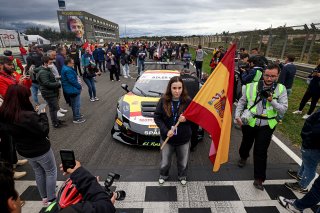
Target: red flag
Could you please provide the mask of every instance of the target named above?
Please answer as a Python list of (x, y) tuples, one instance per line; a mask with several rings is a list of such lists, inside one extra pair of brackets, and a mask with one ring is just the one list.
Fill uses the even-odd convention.
[(183, 114), (189, 120), (199, 125), (207, 131), (212, 136), (212, 142), (209, 154), (209, 158), (214, 166), (213, 171), (218, 171), (221, 164), (228, 161), (228, 156), (230, 140), (232, 117), (233, 91), (234, 81), (234, 61), (236, 46), (234, 43), (229, 49), (223, 58), (197, 94)]

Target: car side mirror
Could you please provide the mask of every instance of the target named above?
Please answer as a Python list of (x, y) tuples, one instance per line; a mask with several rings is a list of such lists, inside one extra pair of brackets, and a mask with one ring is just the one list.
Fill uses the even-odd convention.
[(121, 84), (121, 86), (126, 92), (130, 92), (128, 88), (128, 85), (126, 84)]

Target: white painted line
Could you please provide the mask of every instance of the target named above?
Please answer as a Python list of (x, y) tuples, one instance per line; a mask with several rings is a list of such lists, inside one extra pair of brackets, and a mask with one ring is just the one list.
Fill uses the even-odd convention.
[(290, 149), (279, 139), (274, 135), (273, 134), (272, 139), (273, 141), (287, 154), (298, 164), (301, 166), (302, 162), (302, 160)]

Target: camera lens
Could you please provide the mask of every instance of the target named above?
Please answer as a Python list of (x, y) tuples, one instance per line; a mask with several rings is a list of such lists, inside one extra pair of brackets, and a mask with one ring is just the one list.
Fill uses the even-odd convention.
[(120, 201), (125, 199), (126, 196), (126, 192), (122, 190), (118, 190), (120, 191), (115, 191), (116, 196), (116, 200), (120, 200)]

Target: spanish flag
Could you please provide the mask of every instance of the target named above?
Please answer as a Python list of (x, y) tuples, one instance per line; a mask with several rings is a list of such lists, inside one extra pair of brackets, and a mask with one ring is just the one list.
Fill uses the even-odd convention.
[(233, 92), (234, 80), (234, 62), (236, 46), (234, 43), (228, 50), (226, 54), (192, 101), (186, 110), (183, 114), (189, 120), (199, 125), (207, 131), (211, 136), (212, 142), (209, 154), (209, 160), (214, 164), (213, 171), (215, 172), (219, 170), (221, 164), (228, 162), (228, 156), (230, 140), (232, 117)]

